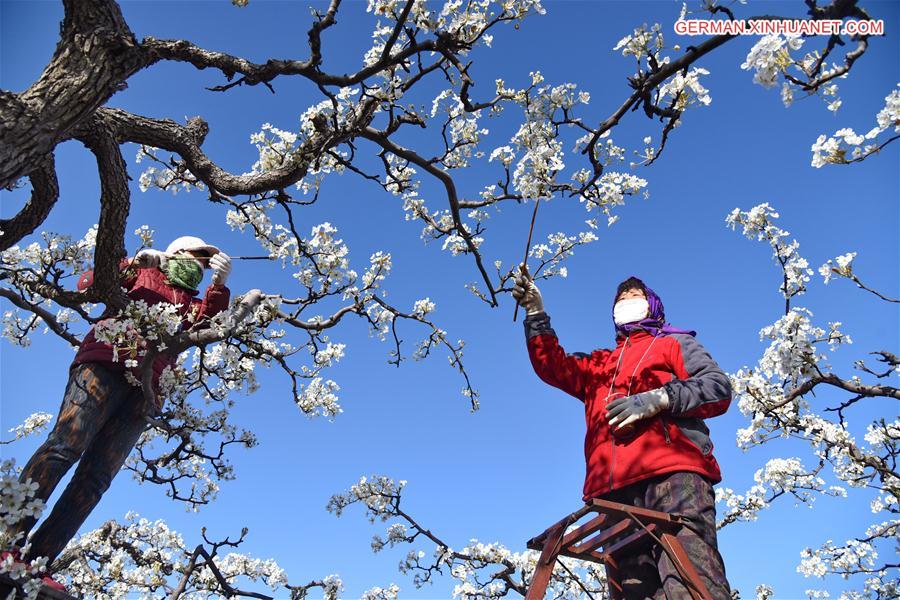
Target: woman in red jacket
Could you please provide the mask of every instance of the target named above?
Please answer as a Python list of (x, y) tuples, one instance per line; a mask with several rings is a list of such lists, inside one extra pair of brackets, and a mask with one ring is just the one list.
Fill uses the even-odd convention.
[[(564, 352), (544, 310), (541, 294), (523, 265), (512, 294), (526, 310), (525, 328), (529, 355), (535, 372), (543, 381), (583, 401), (587, 428), (584, 445), (586, 468), (583, 500), (598, 498), (684, 516), (690, 524), (677, 535), (711, 594), (716, 600), (732, 598), (722, 559), (717, 549), (713, 484), (722, 480), (704, 419), (725, 413), (732, 399), (729, 379), (695, 337), (695, 332), (677, 329), (665, 322), (664, 306), (658, 296), (635, 276), (619, 284), (612, 309), (616, 333), (616, 348), (595, 350), (590, 354)], [(668, 556), (659, 546), (621, 561), (620, 570), (627, 598), (681, 598), (690, 596)]]
[[(140, 378), (133, 362), (122, 357), (108, 344), (98, 340), (92, 327), (81, 345), (71, 366), (67, 387), (54, 428), (23, 469), (19, 481), (30, 480), (38, 485), (36, 497), (46, 502), (63, 476), (75, 462), (80, 461), (75, 473), (48, 517), (31, 538), (25, 561), (44, 556), (50, 565), (83, 523), (122, 466), (147, 424), (144, 415), (144, 397), (141, 389), (127, 381), (126, 371)], [(170, 303), (178, 307), (184, 328), (194, 327), (228, 307), (230, 293), (225, 283), (231, 269), (230, 257), (197, 237), (185, 236), (172, 241), (165, 252), (142, 250), (135, 257), (121, 261), (123, 286), (132, 300), (144, 300), (148, 305)], [(166, 366), (175, 364), (175, 356), (160, 354), (153, 365), (154, 396), (162, 403), (156, 388), (160, 375)], [(24, 545), (26, 535), (36, 523), (36, 518), (28, 518), (18, 524), (15, 531), (21, 534), (17, 543)], [(212, 282), (202, 299), (196, 297), (205, 268), (212, 269)], [(88, 271), (78, 282), (79, 289), (85, 289), (93, 283), (93, 272)], [(45, 577), (45, 583), (58, 588), (52, 579)]]

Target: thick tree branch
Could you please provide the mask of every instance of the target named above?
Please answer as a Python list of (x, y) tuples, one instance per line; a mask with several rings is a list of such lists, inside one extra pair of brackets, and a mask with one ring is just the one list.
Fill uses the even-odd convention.
[(311, 54), (310, 63), (318, 68), (322, 61), (321, 44), (321, 32), (334, 25), (336, 21), (335, 17), (342, 0), (331, 0), (329, 7), (326, 12), (325, 16), (321, 18), (313, 24), (308, 33), (308, 37)]
[[(256, 288), (246, 293), (231, 312), (229, 325), (222, 327), (208, 327), (196, 330), (189, 330), (167, 339), (162, 340), (167, 346), (166, 353), (176, 356), (181, 352), (191, 347), (202, 347), (230, 337), (238, 326), (249, 316), (263, 298), (262, 292)], [(153, 375), (152, 365), (155, 359), (162, 352), (150, 350), (143, 358), (140, 365), (144, 397), (148, 407), (155, 404), (152, 379)]]
[(144, 53), (140, 52), (136, 40), (122, 16), (118, 4), (112, 0), (64, 0), (65, 16), (61, 29), (61, 37), (52, 59), (36, 82), (20, 94), (0, 90), (0, 188), (8, 188), (24, 175), (35, 172), (67, 131), (90, 115), (117, 91), (123, 88), (128, 77), (149, 64)]
[(32, 186), (32, 194), (26, 205), (13, 218), (0, 220), (0, 251), (8, 249), (35, 230), (46, 218), (57, 201), (59, 194), (59, 188), (55, 168), (55, 162), (53, 154), (49, 153), (39, 164), (37, 169), (28, 175)]
[(328, 128), (311, 136), (296, 150), (285, 166), (260, 173), (247, 175), (235, 175), (221, 168), (208, 157), (200, 147), (208, 131), (208, 125), (199, 117), (192, 119), (188, 126), (182, 126), (170, 120), (153, 119), (132, 114), (122, 110), (104, 108), (97, 112), (113, 127), (119, 142), (131, 142), (159, 148), (176, 153), (182, 158), (193, 175), (202, 181), (212, 190), (224, 195), (242, 195), (259, 194), (287, 187), (297, 182), (306, 175), (310, 166), (326, 151), (350, 139), (356, 130), (362, 128), (372, 120), (377, 104), (376, 100), (365, 100), (351, 123), (344, 131), (332, 131)]
[[(313, 59), (299, 60), (270, 59), (263, 64), (254, 63), (243, 58), (199, 47), (185, 40), (158, 40), (148, 36), (142, 42), (148, 61), (165, 60), (189, 63), (198, 69), (215, 68), (221, 71), (229, 80), (237, 73), (241, 74), (240, 84), (255, 85), (262, 83), (266, 84), (280, 76), (302, 76), (319, 85), (345, 87), (360, 83), (384, 70), (404, 64), (410, 58), (424, 52), (440, 52), (439, 40), (426, 40), (422, 42), (412, 42), (402, 50), (388, 57), (383, 57), (376, 62), (350, 75), (338, 75), (321, 72)], [(239, 84), (236, 82), (230, 86), (223, 86), (217, 89), (225, 89)]]
[(127, 303), (127, 296), (122, 292), (119, 280), (119, 262), (127, 255), (124, 239), (126, 223), (130, 208), (130, 194), (126, 164), (112, 130), (102, 119), (96, 118), (90, 124), (90, 133), (82, 137), (82, 141), (96, 157), (101, 186), (100, 213), (97, 238), (94, 256), (94, 279), (91, 288), (97, 297), (111, 308), (121, 310)]
[(770, 410), (776, 410), (792, 402), (801, 396), (813, 390), (817, 385), (825, 383), (864, 397), (884, 397), (900, 399), (900, 389), (889, 386), (879, 385), (865, 385), (842, 379), (831, 373), (822, 373), (795, 387), (787, 392), (783, 400), (771, 406)]

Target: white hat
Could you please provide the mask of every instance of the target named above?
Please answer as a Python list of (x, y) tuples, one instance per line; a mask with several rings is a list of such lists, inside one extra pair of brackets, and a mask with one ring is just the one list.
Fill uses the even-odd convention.
[(182, 236), (172, 241), (166, 249), (166, 254), (172, 255), (180, 251), (187, 251), (202, 252), (206, 253), (208, 257), (220, 252), (219, 248), (208, 244), (200, 238), (192, 236)]

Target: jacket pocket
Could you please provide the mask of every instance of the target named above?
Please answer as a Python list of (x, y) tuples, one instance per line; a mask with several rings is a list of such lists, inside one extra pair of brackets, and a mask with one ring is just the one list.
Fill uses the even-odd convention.
[(708, 456), (712, 451), (712, 443), (709, 434), (709, 430), (701, 418), (675, 418), (674, 421), (682, 435), (700, 451), (704, 456)]

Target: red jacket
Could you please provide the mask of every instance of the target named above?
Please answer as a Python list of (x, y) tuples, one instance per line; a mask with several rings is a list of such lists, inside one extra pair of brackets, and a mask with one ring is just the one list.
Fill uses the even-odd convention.
[[(170, 284), (165, 274), (158, 268), (144, 268), (128, 267), (132, 262), (128, 259), (124, 259), (120, 264), (122, 285), (127, 291), (127, 295), (134, 300), (144, 300), (149, 306), (164, 302), (180, 305), (179, 311), (184, 317), (182, 325), (185, 329), (194, 326), (226, 309), (230, 299), (230, 290), (224, 286), (209, 286), (202, 300), (196, 297), (198, 292)], [(125, 371), (124, 358), (120, 356), (118, 361), (113, 361), (113, 349), (109, 344), (96, 340), (93, 326), (80, 345), (72, 366), (90, 362), (102, 363), (109, 368), (119, 371)], [(153, 362), (153, 388), (157, 391), (159, 378), (166, 366), (175, 366), (176, 357), (163, 352)], [(93, 270), (83, 273), (77, 284), (79, 290), (84, 290), (93, 283)], [(139, 370), (133, 367), (129, 370), (140, 380)], [(194, 316), (193, 322), (187, 318), (192, 312)]]
[[(600, 349), (588, 354), (579, 353), (567, 354), (560, 345), (545, 312), (525, 318), (528, 351), (534, 370), (541, 379), (584, 402), (587, 430), (584, 444), (586, 475), (583, 493), (585, 501), (650, 477), (674, 471), (691, 471), (704, 475), (714, 483), (721, 481), (720, 469), (712, 453), (713, 446), (703, 419), (725, 413), (731, 401), (731, 389), (728, 377), (693, 336), (686, 334), (663, 335), (655, 338), (647, 332), (639, 331), (627, 337), (618, 337), (615, 349)], [(637, 422), (636, 432), (625, 440), (612, 436), (606, 417), (606, 405), (616, 398), (665, 386), (670, 399), (670, 407), (654, 417)]]

